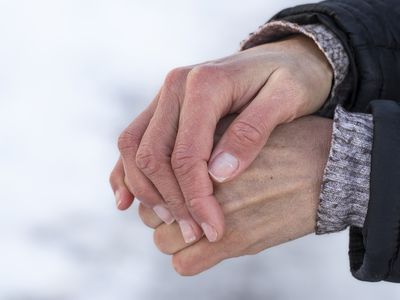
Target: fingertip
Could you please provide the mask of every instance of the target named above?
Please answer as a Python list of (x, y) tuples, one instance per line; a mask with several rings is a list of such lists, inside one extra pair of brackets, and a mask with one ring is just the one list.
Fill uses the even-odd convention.
[[(215, 243), (219, 241), (223, 238), (225, 231), (225, 226), (224, 219), (223, 215), (219, 217), (218, 217), (216, 222), (207, 225), (211, 226), (211, 231), (210, 229), (206, 227), (204, 232), (207, 238), (211, 243)], [(203, 231), (204, 229), (202, 225)]]
[(138, 209), (138, 213), (140, 218), (145, 225), (151, 228), (155, 229), (164, 223), (155, 213), (151, 208), (146, 206), (142, 203), (139, 203)]
[(130, 207), (134, 199), (134, 197), (127, 187), (125, 183), (125, 174), (122, 161), (123, 160), (119, 159), (113, 170), (110, 175), (109, 181), (114, 194), (116, 207), (120, 210), (124, 210)]
[(213, 225), (206, 223), (202, 223), (201, 226), (205, 235), (209, 242), (216, 242), (221, 234), (219, 235), (217, 231)]
[(128, 209), (132, 204), (134, 200), (134, 196), (124, 187), (119, 187), (115, 192), (115, 198), (117, 210), (118, 209), (122, 211)]
[(200, 224), (202, 230), (208, 241), (213, 243), (221, 240), (224, 234), (224, 215), (222, 209), (217, 200), (213, 195), (205, 197), (191, 200), (189, 206), (191, 213), (197, 224)]
[(153, 207), (153, 209), (154, 213), (164, 222), (168, 225), (172, 224), (175, 220), (175, 219), (172, 215), (167, 208), (162, 205), (157, 205)]
[(117, 208), (119, 208), (121, 205), (121, 194), (119, 190), (116, 190), (114, 196), (115, 194), (115, 199)]
[(178, 222), (183, 239), (184, 240), (186, 244), (191, 244), (195, 242), (201, 238), (202, 234), (201, 230), (198, 227), (194, 221), (181, 220)]

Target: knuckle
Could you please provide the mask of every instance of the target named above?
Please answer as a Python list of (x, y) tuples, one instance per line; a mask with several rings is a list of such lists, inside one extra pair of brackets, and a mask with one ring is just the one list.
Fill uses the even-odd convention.
[(157, 159), (151, 146), (147, 145), (141, 145), (138, 150), (136, 156), (136, 164), (139, 169), (146, 174), (146, 175), (151, 176), (159, 171), (160, 167), (160, 163), (158, 159)]
[(197, 215), (201, 214), (199, 213), (203, 211), (204, 211), (204, 204), (202, 200), (202, 198), (194, 198), (190, 199), (187, 199), (186, 202), (186, 206), (188, 207), (192, 214)]
[(124, 153), (128, 151), (132, 151), (132, 149), (135, 149), (139, 143), (140, 139), (139, 135), (134, 131), (132, 130), (126, 129), (119, 135), (118, 140), (118, 147), (121, 153)]
[(179, 144), (175, 147), (171, 157), (171, 165), (174, 171), (181, 175), (185, 175), (189, 172), (194, 161), (193, 150), (191, 146), (183, 144)]
[(217, 69), (216, 65), (210, 64), (205, 64), (194, 67), (191, 71), (190, 70), (188, 77), (192, 80), (198, 80), (202, 79), (205, 80), (209, 78), (210, 76), (214, 76), (217, 70)]
[(149, 205), (152, 203), (147, 203), (146, 199), (151, 199), (151, 193), (150, 189), (145, 186), (145, 185), (135, 182), (134, 187), (133, 185), (132, 190), (136, 198), (140, 200), (140, 202), (144, 203), (145, 204)]
[(180, 199), (183, 197), (179, 196), (175, 197), (170, 197), (170, 196), (165, 198), (165, 202), (166, 202), (170, 211), (175, 213), (178, 214), (183, 211), (185, 210), (185, 202), (182, 200)]
[(238, 144), (243, 145), (253, 146), (261, 144), (263, 142), (265, 134), (264, 130), (260, 129), (254, 125), (246, 121), (241, 120), (232, 124), (231, 131), (230, 131), (232, 136)]
[(188, 74), (190, 69), (187, 67), (180, 67), (174, 69), (169, 72), (165, 78), (163, 87), (170, 91), (174, 93), (177, 93), (180, 88), (185, 85), (187, 74)]
[(223, 67), (219, 65), (213, 63), (204, 64), (199, 66), (194, 67), (188, 74), (188, 85), (194, 88), (203, 87), (205, 84), (209, 89), (216, 85), (217, 81), (219, 87), (221, 83), (224, 83), (228, 77), (224, 75), (226, 75)]

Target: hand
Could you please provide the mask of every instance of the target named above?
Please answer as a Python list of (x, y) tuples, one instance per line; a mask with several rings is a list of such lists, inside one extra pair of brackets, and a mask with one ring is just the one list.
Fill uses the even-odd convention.
[(160, 225), (161, 221), (152, 211), (140, 205), (140, 215), (145, 224), (156, 229), (154, 233), (155, 243), (162, 252), (173, 255), (173, 264), (178, 273), (185, 275), (193, 275), (203, 271), (228, 258), (257, 253), (268, 248), (303, 236), (313, 232), (316, 224), (316, 212), (318, 205), (323, 172), (329, 153), (332, 125), (332, 120), (316, 117), (305, 117), (288, 124), (279, 126), (272, 134), (259, 156), (249, 168), (240, 176), (234, 180), (226, 183), (216, 185), (215, 194), (224, 211), (226, 224), (226, 232), (222, 240), (216, 243), (210, 243), (204, 238), (197, 242), (188, 246), (181, 237), (178, 226), (174, 224), (170, 226), (164, 224)]
[[(328, 96), (331, 88), (332, 78), (332, 71), (326, 58), (311, 39), (301, 35), (297, 35), (285, 40), (259, 46), (236, 54), (229, 57), (195, 66), (180, 68), (169, 73), (158, 95), (150, 105), (120, 136), (119, 143), (121, 158), (111, 176), (111, 183), (120, 209), (129, 208), (134, 194), (142, 203), (151, 208), (168, 224), (176, 220), (180, 226), (185, 241), (189, 243), (199, 239), (204, 232), (209, 241), (216, 241), (222, 238), (224, 229), (223, 213), (214, 196), (213, 187), (209, 174), (218, 182), (229, 181), (243, 172), (252, 162), (265, 144), (271, 132), (277, 125), (314, 112), (320, 108)], [(215, 128), (220, 119), (231, 113), (240, 113), (227, 130), (212, 152)]]

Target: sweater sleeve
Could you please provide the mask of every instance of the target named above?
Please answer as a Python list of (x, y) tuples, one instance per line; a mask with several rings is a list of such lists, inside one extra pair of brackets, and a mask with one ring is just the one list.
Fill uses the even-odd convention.
[(349, 226), (363, 227), (368, 208), (370, 175), (371, 156), (373, 136), (373, 118), (371, 114), (353, 113), (346, 112), (341, 106), (337, 106), (335, 113), (333, 127), (332, 140), (330, 152), (327, 164), (324, 173), (320, 197), (320, 203), (317, 215), (317, 225), (316, 234), (322, 234), (335, 232), (346, 229)]

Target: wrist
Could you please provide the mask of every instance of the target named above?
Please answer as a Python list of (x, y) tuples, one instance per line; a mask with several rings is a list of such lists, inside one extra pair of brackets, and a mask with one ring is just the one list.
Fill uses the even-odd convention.
[(245, 40), (241, 44), (241, 50), (245, 50), (262, 44), (271, 43), (282, 40), (295, 35), (302, 35), (308, 37), (313, 40), (315, 44), (325, 56), (330, 65), (333, 72), (333, 79), (331, 85), (331, 90), (319, 112), (323, 111), (327, 115), (332, 115), (335, 107), (337, 103), (342, 103), (347, 99), (350, 93), (351, 81), (352, 77), (349, 71), (349, 58), (339, 38), (328, 28), (322, 24), (318, 23), (314, 23), (305, 25), (300, 25), (292, 22), (281, 20), (274, 20), (261, 26)]

